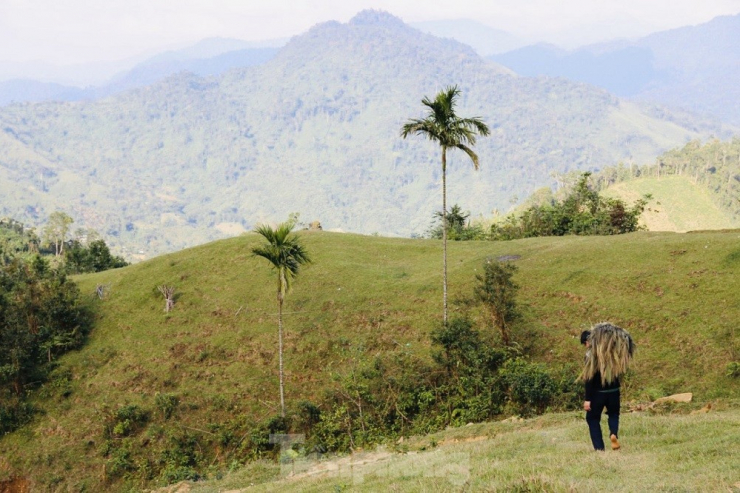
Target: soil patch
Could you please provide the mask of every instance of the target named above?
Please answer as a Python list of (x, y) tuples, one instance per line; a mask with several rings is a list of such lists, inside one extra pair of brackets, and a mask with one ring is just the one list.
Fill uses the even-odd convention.
[(4, 481), (0, 481), (0, 493), (31, 493), (30, 483), (24, 478), (14, 478)]

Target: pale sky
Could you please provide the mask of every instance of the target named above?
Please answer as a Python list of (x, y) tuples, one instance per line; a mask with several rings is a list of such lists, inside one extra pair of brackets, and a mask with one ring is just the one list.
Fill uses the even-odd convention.
[(706, 22), (716, 16), (740, 13), (740, 0), (457, 0), (453, 3), (415, 0), (37, 0), (0, 0), (0, 61), (42, 61), (65, 64), (124, 59), (191, 44), (205, 38), (217, 36), (247, 40), (260, 40), (289, 37), (304, 32), (314, 24), (330, 20), (346, 22), (358, 12), (369, 8), (385, 10), (407, 22), (468, 18), (534, 41), (546, 41), (568, 47), (621, 37), (637, 37), (656, 31)]

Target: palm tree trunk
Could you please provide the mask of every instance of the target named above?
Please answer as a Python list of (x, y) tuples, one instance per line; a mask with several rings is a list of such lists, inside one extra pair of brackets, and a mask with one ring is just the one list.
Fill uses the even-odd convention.
[(443, 205), (442, 224), (443, 246), (443, 323), (446, 327), (448, 318), (447, 315), (448, 308), (447, 301), (447, 230), (446, 207), (446, 147), (442, 146), (442, 185)]
[(284, 419), (285, 415), (284, 385), (283, 356), (283, 333), (282, 312), (283, 300), (282, 293), (278, 293), (279, 312), (278, 316), (279, 334), (279, 389), (280, 393), (281, 415)]

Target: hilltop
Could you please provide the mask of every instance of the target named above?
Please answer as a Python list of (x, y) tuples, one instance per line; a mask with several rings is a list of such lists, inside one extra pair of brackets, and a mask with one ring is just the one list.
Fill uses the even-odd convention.
[(114, 248), (149, 257), (251, 229), (256, 224), (300, 212), (306, 221), (319, 220), (327, 229), (406, 236), (424, 233), (439, 204), (439, 149), (422, 139), (402, 140), (398, 134), (403, 122), (422, 113), (421, 99), (452, 83), (462, 86), (459, 114), (482, 116), (492, 129), (491, 137), (479, 140), (481, 171), (476, 174), (460, 155), (451, 154), (448, 199), (475, 214), (508, 209), (512, 199), (529, 195), (540, 186), (552, 184), (551, 172), (596, 168), (628, 159), (644, 162), (692, 138), (725, 135), (726, 129), (688, 115), (634, 105), (596, 88), (559, 79), (519, 77), (499, 65), (483, 59), (466, 45), (421, 33), (388, 14), (366, 10), (346, 24), (324, 23), (293, 39), (266, 63), (205, 78), (184, 72), (149, 86), (91, 102), (22, 104), (0, 108), (0, 189), (5, 197), (0, 212), (30, 225), (39, 224), (56, 208), (68, 212), (80, 227), (97, 229)]
[[(77, 278), (82, 292), (92, 297), (97, 285), (107, 285), (107, 298), (95, 301), (98, 320), (85, 348), (65, 356), (50, 381), (32, 395), (32, 402), (45, 412), (30, 425), (0, 439), (0, 480), (19, 475), (42, 487), (73, 489), (136, 486), (178, 475), (177, 469), (159, 477), (161, 469), (180, 460), (203, 475), (213, 475), (254, 456), (242, 446), (262, 436), (266, 420), (278, 413), (274, 272), (249, 254), (258, 235), (247, 235), (189, 249), (124, 268)], [(525, 317), (512, 328), (513, 339), (552, 371), (574, 378), (583, 353), (576, 336), (591, 323), (609, 320), (630, 330), (638, 344), (637, 357), (624, 387), (625, 401), (647, 401), (676, 392), (693, 392), (697, 402), (721, 402), (738, 398), (736, 382), (728, 368), (737, 362), (736, 320), (740, 319), (739, 231), (685, 234), (639, 233), (610, 237), (537, 238), (507, 242), (454, 242), (449, 245), (450, 285), (455, 315), (466, 311), (486, 331), (488, 318), (481, 308), (466, 302), (485, 259), (515, 255)], [(332, 410), (321, 397), (382, 354), (430, 358), (430, 333), (438, 324), (441, 302), (440, 245), (438, 241), (383, 238), (321, 232), (301, 235), (315, 262), (301, 274), (286, 302), (286, 397), (291, 408), (310, 400), (324, 412)], [(154, 287), (163, 284), (175, 286), (179, 295), (173, 312), (163, 313), (164, 302)], [(117, 425), (123, 438), (105, 438)]]

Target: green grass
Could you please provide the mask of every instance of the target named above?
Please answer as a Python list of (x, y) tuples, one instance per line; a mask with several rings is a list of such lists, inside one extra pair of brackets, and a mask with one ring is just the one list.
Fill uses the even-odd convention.
[(641, 223), (651, 231), (669, 231), (682, 232), (696, 230), (716, 230), (740, 227), (737, 221), (734, 221), (729, 213), (721, 209), (712, 199), (712, 194), (703, 186), (694, 184), (690, 178), (685, 176), (669, 176), (661, 178), (647, 177), (620, 183), (605, 190), (604, 195), (622, 199), (630, 204), (646, 194), (652, 194), (653, 198), (641, 218)]
[(300, 492), (344, 491), (363, 492), (388, 491), (421, 492), (429, 491), (574, 492), (609, 491), (631, 492), (656, 491), (740, 491), (740, 456), (734, 450), (740, 437), (740, 411), (736, 409), (695, 415), (679, 414), (655, 415), (645, 412), (621, 415), (621, 450), (596, 453), (591, 448), (586, 425), (581, 413), (555, 414), (515, 423), (483, 423), (411, 439), (393, 448), (362, 452), (347, 457), (314, 457), (283, 464), (257, 463), (227, 475), (221, 480), (190, 484), (192, 493), (293, 491)]
[[(106, 482), (103, 429), (113, 410), (131, 403), (151, 412), (151, 421), (135, 437), (120, 439), (139, 454), (153, 460), (178, 437), (193, 436), (214, 440), (228, 423), (241, 430), (278, 412), (276, 285), (273, 270), (249, 252), (259, 237), (248, 235), (196, 247), (121, 269), (77, 278), (82, 291), (95, 305), (99, 319), (86, 347), (61, 359), (61, 369), (69, 370), (70, 379), (61, 372), (32, 397), (45, 412), (32, 425), (0, 439), (0, 480), (16, 475), (30, 479), (38, 488), (81, 490), (143, 488), (144, 482)], [(728, 364), (740, 358), (736, 325), (740, 315), (740, 230), (691, 234), (641, 233), (612, 237), (540, 238), (507, 242), (465, 242), (449, 244), (450, 299), (471, 297), (475, 277), (486, 258), (517, 254), (524, 319), (513, 327), (513, 338), (555, 370), (582, 360), (579, 332), (594, 322), (609, 320), (630, 330), (639, 346), (633, 368), (625, 381), (625, 401), (646, 401), (676, 392), (692, 392), (700, 403), (738, 398), (738, 381), (726, 376)], [(429, 356), (429, 333), (441, 320), (441, 242), (325, 233), (307, 233), (302, 236), (315, 262), (301, 273), (286, 301), (286, 402), (290, 406), (305, 398), (316, 402), (335, 380), (360, 362), (386, 352), (404, 350), (424, 358)], [(229, 448), (215, 446), (209, 476), (223, 470), (234, 460)], [(180, 399), (173, 417), (166, 420), (156, 407), (156, 396), (165, 392)], [(172, 313), (164, 314), (164, 301), (155, 286), (165, 283), (176, 286), (179, 297)], [(92, 300), (97, 284), (110, 286), (105, 300)], [(474, 306), (469, 313), (485, 329), (486, 317)], [(452, 315), (466, 311), (465, 304), (451, 303)]]

